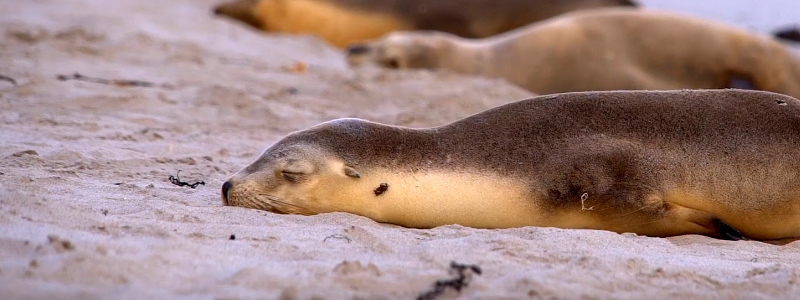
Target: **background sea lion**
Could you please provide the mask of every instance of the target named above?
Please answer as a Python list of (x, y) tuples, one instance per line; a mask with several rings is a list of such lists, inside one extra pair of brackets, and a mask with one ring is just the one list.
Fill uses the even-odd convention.
[(787, 48), (773, 39), (720, 23), (672, 13), (620, 8), (608, 8), (574, 12), (523, 27), (498, 36), (477, 40), (464, 39), (450, 34), (435, 32), (396, 32), (374, 41), (349, 47), (347, 60), (354, 65), (370, 62), (393, 68), (441, 68), (463, 73), (505, 78), (511, 82), (539, 94), (578, 91), (608, 90), (704, 88), (741, 87), (772, 91), (800, 98), (800, 59)]
[(637, 6), (630, 0), (557, 0), (553, 1), (531, 0), (438, 0), (434, 1), (416, 0), (239, 0), (218, 5), (214, 10), (216, 14), (230, 17), (267, 31), (276, 32), (316, 34), (336, 46), (344, 47), (350, 44), (380, 37), (388, 32), (400, 30), (434, 30), (448, 32), (461, 36), (474, 38), (490, 36), (573, 10), (613, 6)]
[(223, 203), (284, 213), (311, 214), (340, 211), (366, 216), (376, 221), (423, 228), (452, 224), (483, 228), (501, 228), (533, 225), (569, 228), (590, 228), (657, 236), (701, 234), (722, 238), (776, 239), (800, 236), (800, 100), (769, 92), (734, 90), (630, 91), (572, 93), (544, 96), (503, 105), (440, 127), (415, 129), (380, 124), (358, 119), (338, 119), (290, 134), (267, 149), (255, 162), (241, 170), (222, 186)]

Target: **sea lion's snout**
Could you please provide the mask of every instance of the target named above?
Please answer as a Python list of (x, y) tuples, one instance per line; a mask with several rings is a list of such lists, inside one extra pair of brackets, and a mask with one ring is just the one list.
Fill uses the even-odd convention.
[(234, 185), (230, 182), (232, 181), (227, 181), (222, 185), (221, 196), (224, 207), (229, 205), (228, 198), (228, 192), (231, 188)]
[(356, 44), (347, 48), (346, 52), (348, 56), (357, 55), (362, 55), (367, 53), (370, 52), (370, 47), (364, 44)]

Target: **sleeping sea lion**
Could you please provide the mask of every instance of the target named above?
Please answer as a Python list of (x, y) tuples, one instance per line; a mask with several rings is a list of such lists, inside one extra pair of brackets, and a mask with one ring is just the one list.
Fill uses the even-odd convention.
[(471, 40), (440, 32), (396, 32), (374, 41), (352, 46), (348, 51), (348, 61), (353, 65), (373, 63), (392, 68), (417, 68), (446, 69), (461, 73), (503, 78), (519, 86), (538, 94), (580, 91), (617, 90), (704, 89), (731, 87), (764, 90), (800, 97), (800, 58), (788, 48), (773, 39), (720, 23), (678, 14), (637, 9), (608, 8), (574, 12), (540, 22), (497, 36), (484, 39)]
[(613, 6), (637, 6), (630, 0), (437, 0), (433, 1), (419, 0), (238, 0), (219, 5), (214, 10), (215, 14), (231, 17), (268, 32), (280, 32), (296, 34), (315, 34), (334, 45), (339, 47), (380, 37), (389, 32), (401, 30), (437, 30), (472, 38), (487, 37), (573, 10)]
[(283, 213), (311, 215), (328, 212), (347, 212), (406, 227), (427, 228), (450, 224), (481, 228), (504, 228), (526, 226), (597, 229), (662, 237), (685, 234), (699, 234), (728, 239), (747, 238), (765, 240), (800, 237), (800, 100), (772, 92), (731, 90), (712, 90), (580, 92), (542, 96), (500, 106), (439, 127), (416, 129), (381, 124), (358, 119), (338, 119), (290, 134), (269, 147), (256, 161), (241, 170), (222, 186), (222, 203)]

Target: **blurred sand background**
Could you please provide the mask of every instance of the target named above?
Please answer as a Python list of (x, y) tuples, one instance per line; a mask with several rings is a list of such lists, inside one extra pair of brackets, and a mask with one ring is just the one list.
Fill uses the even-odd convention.
[[(447, 271), (451, 261), (479, 265), (483, 270), (461, 294), (449, 293), (443, 299), (562, 299), (794, 299), (800, 295), (800, 241), (780, 246), (751, 241), (729, 242), (698, 236), (655, 238), (601, 231), (536, 228), (481, 230), (449, 225), (428, 230), (402, 228), (343, 213), (306, 216), (278, 215), (256, 210), (221, 206), (218, 189), (229, 176), (255, 159), (264, 148), (285, 134), (337, 117), (358, 117), (391, 124), (419, 127), (440, 125), (501, 104), (527, 97), (531, 94), (502, 80), (463, 76), (441, 71), (387, 71), (374, 68), (348, 69), (342, 53), (311, 36), (264, 35), (232, 21), (216, 18), (210, 12), (217, 0), (0, 0), (0, 74), (16, 81), (0, 80), (0, 299), (413, 299), (438, 279), (451, 278)], [(640, 1), (647, 7), (681, 11), (765, 33), (779, 27), (800, 23), (800, 1), (705, 0), (697, 1)], [(151, 87), (125, 87), (56, 78), (75, 73), (102, 78), (141, 80), (157, 84)], [(180, 170), (183, 181), (206, 181), (195, 189), (173, 185), (166, 179)]]

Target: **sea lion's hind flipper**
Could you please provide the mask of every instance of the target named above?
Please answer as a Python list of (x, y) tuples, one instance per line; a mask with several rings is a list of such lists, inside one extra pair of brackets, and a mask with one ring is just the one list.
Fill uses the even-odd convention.
[(776, 30), (772, 32), (773, 36), (778, 39), (797, 42), (800, 42), (800, 27), (795, 26), (793, 27), (788, 27)]
[(720, 219), (718, 218), (714, 218), (713, 223), (717, 230), (720, 238), (728, 240), (744, 240), (747, 238), (743, 234)]
[[(689, 230), (678, 234), (701, 234), (720, 239), (729, 240), (742, 240), (747, 239), (740, 231), (734, 228), (713, 214), (706, 211), (692, 208), (681, 205), (674, 202), (667, 202), (668, 212), (669, 218), (675, 228), (689, 229)], [(693, 226), (686, 226), (687, 222), (696, 224)]]
[(664, 201), (656, 196), (649, 197), (646, 206), (633, 209), (627, 208), (632, 213), (622, 214), (606, 220), (604, 229), (610, 229), (619, 232), (633, 232), (641, 235), (666, 237), (689, 234), (697, 234), (725, 240), (741, 240), (746, 238), (742, 233), (717, 217), (713, 214), (703, 210), (687, 207), (671, 201)]

